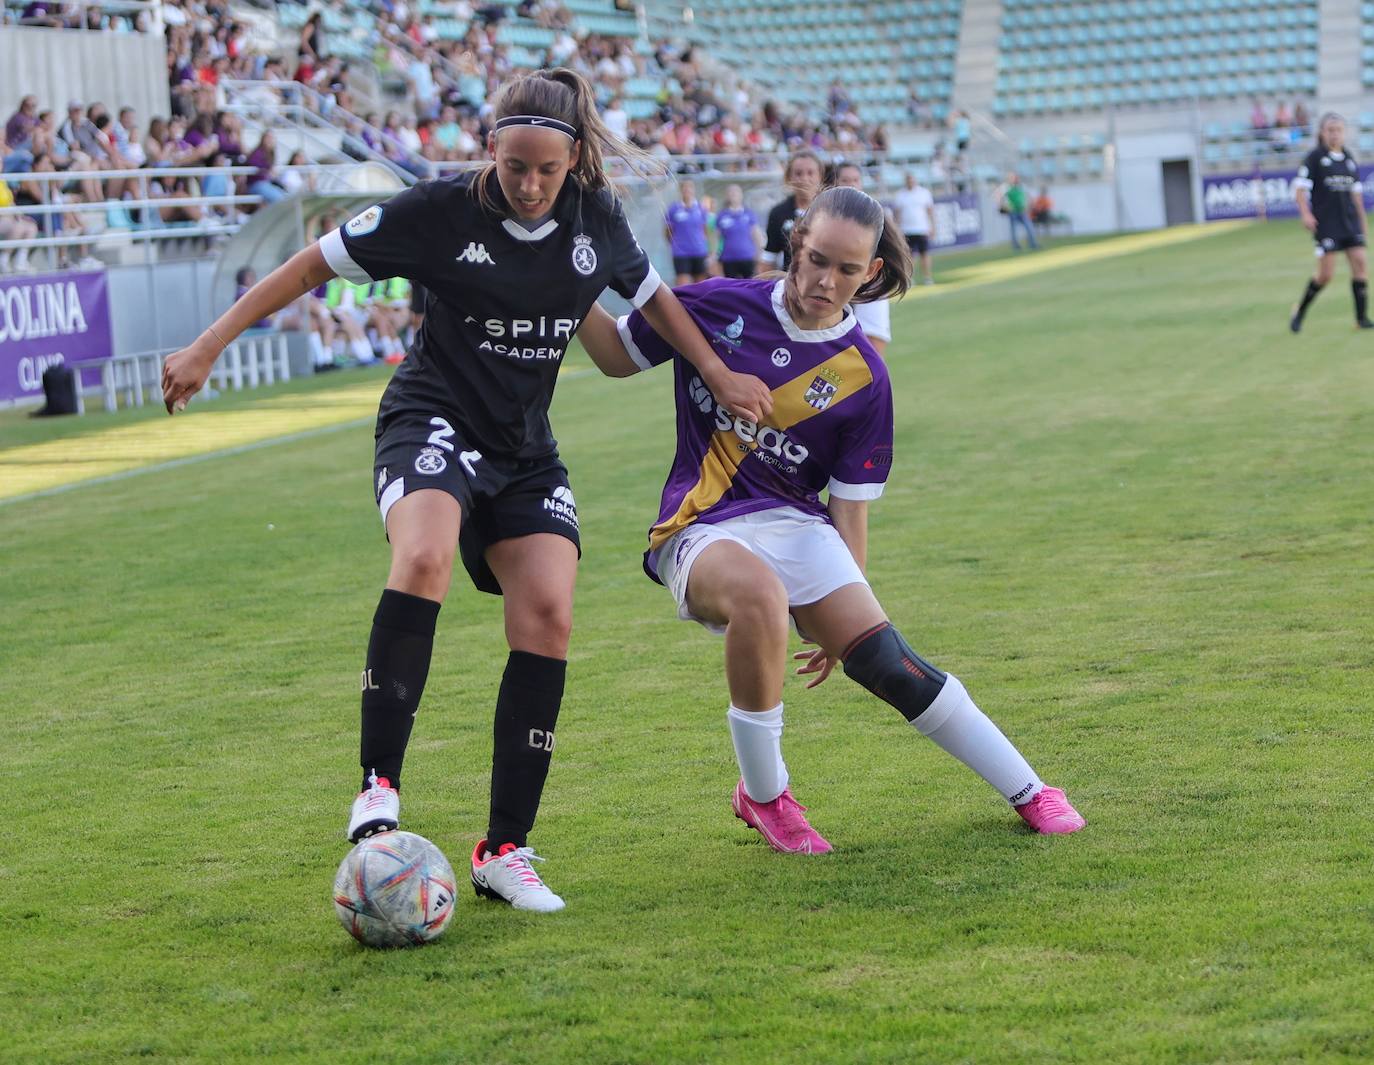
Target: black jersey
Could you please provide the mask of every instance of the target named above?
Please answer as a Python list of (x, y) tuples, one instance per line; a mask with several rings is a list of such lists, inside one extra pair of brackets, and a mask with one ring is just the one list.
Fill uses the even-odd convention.
[[(473, 170), (416, 186), (360, 214), (319, 241), (328, 264), (342, 277), (359, 283), (401, 275), (429, 291), (427, 313), (415, 341), (385, 392), (378, 415), (382, 422), (393, 412), (438, 409), (477, 447), (496, 455), (529, 460), (557, 452), (548, 419), (548, 409), (565, 349), (594, 301), (608, 285), (639, 308), (657, 291), (661, 280), (631, 232), (620, 205), (608, 191), (587, 192), (574, 177), (567, 180), (549, 220), (533, 231), (483, 208), (472, 193)], [(494, 201), (504, 205), (494, 174), (489, 178)]]
[(790, 266), (791, 256), (791, 234), (795, 223), (804, 213), (797, 205), (795, 196), (789, 196), (771, 209), (768, 216), (765, 234), (766, 238), (765, 252), (782, 255), (781, 269), (786, 270)]
[(1316, 148), (1304, 159), (1294, 183), (1295, 188), (1309, 189), (1312, 210), (1318, 222), (1317, 237), (1341, 239), (1361, 234), (1362, 229), (1354, 195), (1363, 195), (1357, 163), (1348, 153), (1327, 151), (1323, 148)]

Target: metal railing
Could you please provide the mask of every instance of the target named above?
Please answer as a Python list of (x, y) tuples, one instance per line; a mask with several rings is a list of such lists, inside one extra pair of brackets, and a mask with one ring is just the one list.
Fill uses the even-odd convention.
[[(102, 358), (72, 360), (66, 364), (76, 372), (77, 413), (86, 414), (86, 396), (99, 395), (107, 412), (118, 410), (122, 399), (124, 407), (139, 407), (160, 403), (162, 399), (162, 369), (166, 357), (179, 349), (165, 348)], [(286, 333), (281, 332), (249, 333), (240, 337), (222, 353), (211, 372), (208, 383), (221, 392), (229, 390), (239, 391), (291, 380)], [(100, 383), (95, 386), (83, 385), (81, 370), (100, 372)], [(193, 399), (213, 398), (211, 394), (202, 389)]]

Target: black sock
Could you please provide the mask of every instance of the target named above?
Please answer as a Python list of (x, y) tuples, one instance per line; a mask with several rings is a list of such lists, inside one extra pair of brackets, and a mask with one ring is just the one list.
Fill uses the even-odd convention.
[(489, 851), (494, 854), (505, 842), (523, 848), (537, 813), (554, 745), (554, 729), (561, 705), (566, 673), (566, 661), (520, 651), (510, 652), (498, 696), (493, 733), (494, 737), (489, 824), (487, 836)]
[(1309, 280), (1305, 291), (1298, 308), (1295, 317), (1299, 319), (1303, 318), (1309, 306), (1321, 291), (1323, 286), (1318, 284), (1314, 280)]
[(373, 772), (399, 790), (402, 763), (429, 669), (434, 634), (441, 603), (386, 588), (382, 593), (374, 618), (362, 680), (361, 762), (365, 789)]
[(1367, 316), (1367, 280), (1352, 280), (1351, 284), (1355, 307), (1355, 314), (1357, 322), (1363, 322)]

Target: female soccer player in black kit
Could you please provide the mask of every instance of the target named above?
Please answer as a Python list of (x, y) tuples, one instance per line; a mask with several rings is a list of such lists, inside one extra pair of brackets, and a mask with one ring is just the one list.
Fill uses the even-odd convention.
[(577, 511), (547, 415), (563, 352), (596, 298), (608, 286), (630, 300), (700, 371), (731, 409), (757, 419), (773, 406), (762, 382), (727, 370), (650, 264), (604, 175), (603, 156), (643, 157), (611, 135), (598, 116), (591, 86), (574, 71), (558, 69), (523, 76), (506, 85), (497, 98), (488, 146), (492, 161), (482, 169), (416, 186), (356, 216), (264, 278), (189, 347), (169, 357), (162, 376), (167, 410), (179, 409), (205, 382), (218, 355), (247, 326), (337, 275), (359, 283), (400, 275), (424, 285), (429, 294), (424, 324), (379, 404), (373, 483), (391, 550), (391, 570), (375, 614), (362, 677), (362, 790), (353, 803), (347, 834), (351, 841), (398, 827), (401, 763), (428, 673), (436, 622), (457, 550), (477, 588), (504, 596), (505, 630), (510, 652), (496, 704), (489, 827), (471, 856), (476, 892), (523, 909), (553, 912), (564, 905), (533, 870), (528, 842), (547, 774), (563, 690), (579, 539)]
[(1358, 329), (1374, 328), (1367, 314), (1367, 223), (1357, 163), (1344, 149), (1345, 123), (1339, 115), (1327, 113), (1319, 124), (1317, 145), (1304, 161), (1294, 182), (1296, 198), (1303, 224), (1316, 238), (1317, 269), (1290, 319), (1290, 330), (1295, 333), (1300, 331), (1307, 310), (1325, 285), (1332, 279), (1335, 267), (1334, 252), (1345, 250), (1351, 269), (1355, 316)]

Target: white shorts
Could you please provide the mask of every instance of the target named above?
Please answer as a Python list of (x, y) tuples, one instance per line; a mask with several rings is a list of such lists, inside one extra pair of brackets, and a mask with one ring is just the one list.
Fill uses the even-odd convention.
[(693, 523), (671, 537), (651, 558), (660, 579), (676, 600), (680, 620), (697, 621), (713, 633), (723, 634), (724, 626), (704, 621), (692, 614), (686, 603), (688, 579), (693, 564), (707, 546), (720, 541), (737, 542), (767, 564), (779, 578), (787, 594), (789, 607), (804, 606), (818, 601), (841, 587), (856, 583), (868, 585), (864, 575), (836, 529), (820, 517), (786, 506), (747, 514), (718, 523)]
[(889, 300), (884, 299), (872, 302), (851, 305), (859, 324), (868, 338), (890, 342), (892, 337)]

